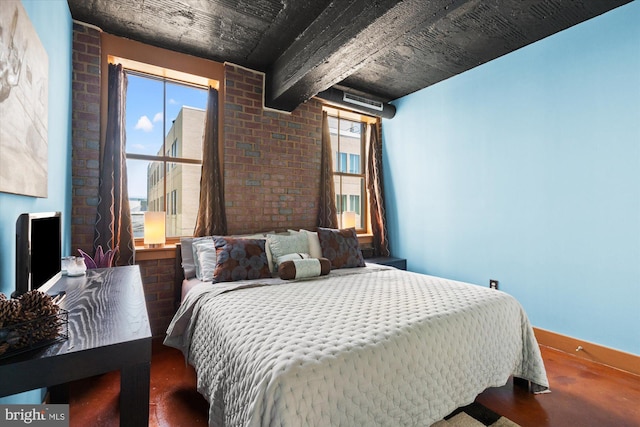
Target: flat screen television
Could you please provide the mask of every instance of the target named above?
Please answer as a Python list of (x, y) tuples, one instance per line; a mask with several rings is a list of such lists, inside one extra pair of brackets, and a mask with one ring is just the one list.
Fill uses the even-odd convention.
[(61, 212), (47, 212), (45, 213), (24, 213), (19, 216), (16, 222), (16, 291), (13, 296), (17, 297), (33, 289), (38, 289), (45, 292), (61, 278)]

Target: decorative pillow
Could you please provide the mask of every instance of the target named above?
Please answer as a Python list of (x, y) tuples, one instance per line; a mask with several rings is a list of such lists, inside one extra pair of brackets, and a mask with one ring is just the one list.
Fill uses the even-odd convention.
[(214, 236), (213, 239), (215, 243), (216, 251), (216, 266), (213, 275), (214, 280), (218, 282), (223, 282), (249, 279), (268, 278), (272, 276), (267, 264), (267, 259), (265, 251), (265, 239), (239, 239), (228, 237)]
[(277, 267), (280, 263), (279, 258), (285, 255), (295, 253), (304, 253), (309, 254), (309, 249), (308, 240), (305, 234), (299, 233), (288, 235), (274, 235), (272, 234), (267, 236), (267, 243), (270, 249), (273, 261), (273, 267), (272, 271), (277, 271)]
[(286, 261), (298, 260), (305, 259), (311, 259), (310, 255), (305, 253), (295, 253), (293, 254), (287, 254), (282, 256), (278, 258), (279, 264), (278, 262), (278, 267), (279, 269), (279, 265)]
[(212, 237), (205, 237), (203, 238), (194, 239), (192, 243), (193, 255), (195, 267), (195, 277), (202, 281), (213, 281), (213, 273), (216, 266), (216, 249)]
[(325, 258), (309, 258), (307, 259), (297, 259), (285, 261), (280, 264), (278, 270), (280, 278), (286, 280), (314, 277), (329, 274), (331, 268), (331, 264), (329, 260)]
[[(267, 234), (273, 234), (276, 232), (273, 230), (266, 232), (261, 232), (250, 234), (239, 234), (227, 236), (228, 237), (239, 239), (266, 239)], [(269, 262), (270, 260), (270, 252), (268, 246), (269, 245), (265, 245), (265, 251), (267, 254), (267, 258)]]
[(327, 258), (331, 263), (332, 269), (359, 267), (364, 267), (365, 263), (360, 248), (355, 228), (340, 229), (318, 228), (318, 236), (322, 250), (323, 257)]
[[(267, 239), (267, 243), (265, 245), (265, 251), (267, 255), (267, 257), (269, 268), (272, 274), (274, 271), (274, 262), (272, 254), (270, 248), (270, 246)], [(289, 235), (289, 231), (285, 232), (276, 233), (275, 231), (265, 232), (264, 237), (268, 239), (269, 235)]]

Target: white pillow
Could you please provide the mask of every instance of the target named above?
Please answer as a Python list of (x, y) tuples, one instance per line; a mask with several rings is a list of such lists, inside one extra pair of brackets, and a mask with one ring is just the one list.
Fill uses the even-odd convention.
[(307, 238), (308, 238), (309, 252), (312, 258), (322, 258), (322, 250), (317, 232), (308, 231), (308, 230), (301, 229), (300, 232), (306, 234)]
[(181, 245), (181, 263), (183, 270), (185, 279), (190, 279), (195, 277), (195, 266), (193, 248), (192, 243), (194, 239), (190, 237), (183, 237), (180, 239)]
[(213, 274), (216, 264), (216, 250), (214, 242), (212, 238), (207, 238), (209, 239), (194, 240), (192, 244), (194, 255), (194, 259), (196, 274), (197, 278), (202, 281), (213, 281)]
[[(281, 235), (271, 234), (267, 236), (267, 243), (270, 249), (271, 257), (270, 267), (273, 266), (272, 272), (277, 271), (278, 259), (283, 256), (289, 254), (295, 254), (300, 253), (309, 254), (309, 248), (308, 239), (304, 233), (296, 233), (295, 234), (285, 235)], [(267, 257), (269, 257), (269, 253), (267, 253)]]

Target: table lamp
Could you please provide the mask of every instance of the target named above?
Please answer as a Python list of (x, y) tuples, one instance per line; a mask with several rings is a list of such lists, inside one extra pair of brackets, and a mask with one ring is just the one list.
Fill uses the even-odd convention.
[(356, 223), (356, 213), (352, 211), (346, 211), (342, 212), (342, 228), (351, 228), (355, 227)]
[(150, 248), (161, 247), (165, 244), (165, 211), (148, 211), (144, 213), (144, 244)]

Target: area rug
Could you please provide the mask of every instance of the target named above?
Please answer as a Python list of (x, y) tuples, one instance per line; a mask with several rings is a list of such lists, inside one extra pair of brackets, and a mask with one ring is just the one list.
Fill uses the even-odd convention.
[(519, 425), (503, 417), (480, 404), (475, 402), (470, 405), (458, 409), (444, 419), (432, 425), (431, 427), (482, 427), (486, 426), (499, 427), (519, 427)]

